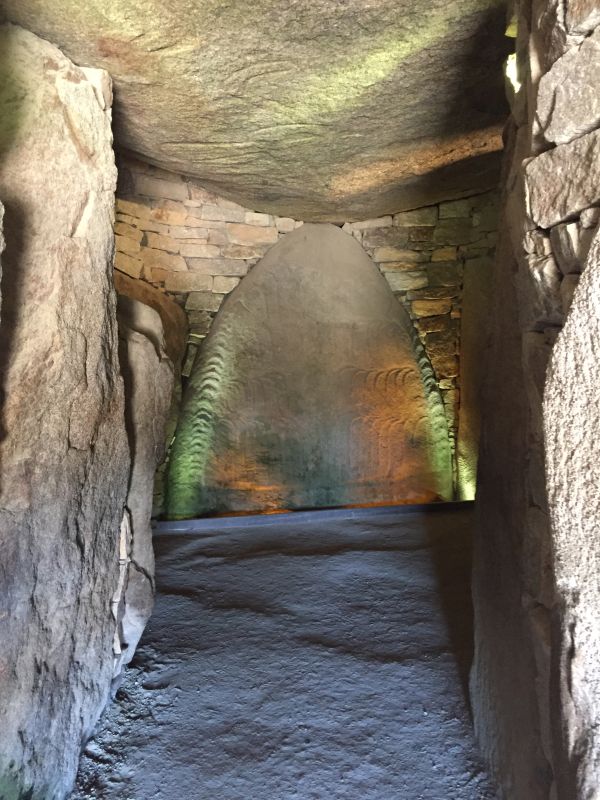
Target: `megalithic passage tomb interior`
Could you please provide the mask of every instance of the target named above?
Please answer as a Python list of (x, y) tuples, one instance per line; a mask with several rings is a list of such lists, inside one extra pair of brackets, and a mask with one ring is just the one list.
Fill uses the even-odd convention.
[(600, 0), (280, 0), (171, 0), (3, 0), (0, 20), (0, 800), (591, 800), (600, 796), (600, 370)]

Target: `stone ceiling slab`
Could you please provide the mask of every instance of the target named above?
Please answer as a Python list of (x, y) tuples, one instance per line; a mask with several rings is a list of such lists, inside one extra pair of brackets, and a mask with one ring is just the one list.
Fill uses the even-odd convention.
[(305, 219), (341, 220), (381, 215), (490, 187), (497, 178), (499, 127), (505, 114), (501, 63), (506, 49), (503, 0), (377, 0), (333, 0), (230, 2), (215, 0), (93, 0), (4, 0), (5, 16), (57, 44), (78, 64), (108, 69), (115, 81), (115, 131), (118, 145), (164, 168), (197, 177), (200, 183), (250, 207)]

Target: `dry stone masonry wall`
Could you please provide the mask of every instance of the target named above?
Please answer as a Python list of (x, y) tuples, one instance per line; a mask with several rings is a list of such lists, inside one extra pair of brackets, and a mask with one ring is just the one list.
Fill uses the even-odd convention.
[(597, 797), (600, 790), (600, 636), (598, 627), (600, 550), (598, 531), (599, 498), (597, 397), (600, 393), (597, 350), (600, 193), (600, 10), (593, 0), (550, 2), (522, 0), (516, 4), (518, 85), (512, 95), (512, 117), (507, 128), (504, 206), (493, 290), (498, 304), (484, 394), (485, 432), (481, 457), (474, 592), (478, 641), (472, 687), (478, 737), (510, 800), (574, 800)]
[[(150, 283), (185, 308), (189, 322), (188, 348), (182, 373), (188, 376), (197, 351), (223, 301), (268, 249), (287, 233), (304, 224), (300, 221), (251, 211), (203, 189), (194, 182), (129, 158), (122, 160), (116, 222), (116, 270), (134, 280)], [(497, 193), (488, 193), (384, 217), (343, 224), (343, 230), (357, 239), (379, 268), (398, 300), (405, 305), (429, 356), (444, 400), (452, 447), (457, 445), (460, 396), (460, 333), (465, 270), (489, 274), (496, 239)]]
[(497, 216), (497, 193), (490, 192), (474, 197), (442, 203), (377, 219), (344, 224), (343, 228), (357, 239), (379, 268), (399, 301), (404, 304), (423, 343), (432, 365), (444, 402), (452, 448), (456, 447), (460, 401), (460, 366), (462, 302), (465, 274), (475, 268), (486, 276), (490, 274), (496, 238)]

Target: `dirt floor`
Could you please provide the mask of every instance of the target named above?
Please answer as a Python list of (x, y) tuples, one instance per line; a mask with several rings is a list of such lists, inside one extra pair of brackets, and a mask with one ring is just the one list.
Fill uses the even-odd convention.
[(465, 691), (471, 651), (471, 614), (469, 590), (471, 509), (464, 505), (455, 507), (340, 510), (160, 525), (156, 534), (158, 596), (154, 615), (123, 683), (82, 757), (78, 785), (71, 799), (148, 800), (490, 800), (495, 796), (476, 754)]

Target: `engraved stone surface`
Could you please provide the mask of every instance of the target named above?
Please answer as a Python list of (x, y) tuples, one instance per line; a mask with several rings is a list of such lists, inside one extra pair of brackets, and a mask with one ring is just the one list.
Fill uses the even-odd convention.
[(447, 423), (430, 366), (408, 316), (358, 242), (332, 225), (304, 225), (273, 247), (227, 299), (194, 365), (171, 457), (167, 509), (170, 517), (191, 517), (213, 512), (427, 501), (453, 496)]
[[(507, 50), (503, 0), (380, 0), (370, 3), (329, 0), (262, 2), (187, 0), (128, 2), (122, 0), (4, 0), (0, 13), (58, 45), (74, 62), (106, 69), (115, 81), (115, 132), (117, 144), (164, 168), (194, 176), (204, 185), (253, 209), (304, 220), (337, 221), (381, 216), (490, 188), (497, 183), (501, 127), (506, 113), (501, 65)], [(158, 190), (166, 197), (182, 199), (184, 186), (165, 179)], [(138, 186), (151, 193), (157, 189), (155, 178), (141, 177)], [(233, 209), (230, 221), (243, 223), (246, 219)]]

